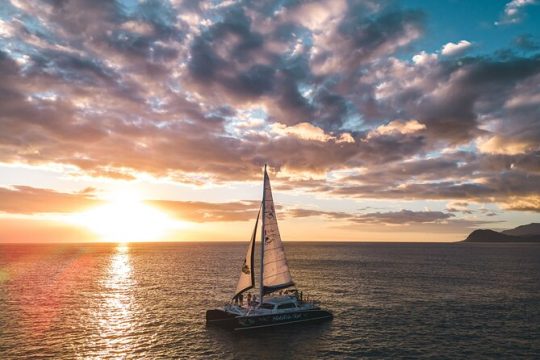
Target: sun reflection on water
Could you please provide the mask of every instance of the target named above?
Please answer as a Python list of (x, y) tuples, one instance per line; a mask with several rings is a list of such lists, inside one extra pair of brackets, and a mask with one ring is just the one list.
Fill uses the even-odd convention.
[(134, 300), (133, 291), (135, 284), (133, 277), (128, 244), (124, 243), (117, 246), (115, 252), (111, 258), (108, 273), (102, 284), (102, 300), (100, 308), (100, 313), (98, 317), (100, 334), (101, 339), (105, 342), (106, 349), (103, 349), (102, 355), (123, 354), (129, 354), (133, 347), (131, 334), (133, 327)]

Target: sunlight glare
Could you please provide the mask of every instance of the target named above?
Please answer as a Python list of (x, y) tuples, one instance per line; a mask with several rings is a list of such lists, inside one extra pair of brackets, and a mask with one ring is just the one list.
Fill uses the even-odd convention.
[(79, 225), (83, 226), (100, 236), (101, 240), (106, 241), (118, 241), (122, 242), (139, 241), (154, 241), (160, 239), (170, 230), (180, 228), (184, 226), (183, 222), (173, 220), (166, 214), (153, 207), (146, 204), (134, 195), (128, 196), (124, 194), (113, 199), (109, 203), (71, 216), (71, 220)]

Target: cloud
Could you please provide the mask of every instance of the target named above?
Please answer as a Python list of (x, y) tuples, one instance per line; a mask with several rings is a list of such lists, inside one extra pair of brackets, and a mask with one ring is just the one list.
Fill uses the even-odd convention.
[(277, 135), (286, 136), (293, 136), (297, 138), (307, 140), (311, 140), (323, 142), (327, 142), (331, 140), (335, 141), (337, 143), (346, 142), (350, 143), (354, 143), (354, 139), (352, 137), (350, 133), (343, 133), (337, 138), (324, 132), (324, 130), (313, 125), (309, 123), (301, 123), (293, 126), (287, 127), (286, 125), (278, 123), (274, 123), (271, 127), (271, 131)]
[(446, 213), (439, 211), (421, 211), (403, 210), (392, 212), (375, 212), (362, 214), (341, 212), (332, 212), (308, 209), (290, 209), (287, 214), (294, 217), (304, 217), (321, 216), (336, 220), (340, 219), (344, 219), (353, 223), (374, 224), (385, 224), (389, 225), (406, 224), (416, 224), (437, 223), (442, 222), (455, 217), (455, 215), (450, 213)]
[(473, 210), (469, 209), (469, 203), (461, 201), (450, 201), (446, 206), (446, 210), (451, 213), (456, 213), (460, 212), (464, 214), (473, 214)]
[(291, 9), (289, 13), (285, 15), (287, 19), (295, 21), (316, 33), (323, 32), (327, 29), (329, 25), (337, 26), (337, 22), (342, 21), (344, 15), (347, 9), (347, 5), (345, 1), (341, 0), (325, 0), (327, 1), (311, 2), (307, 2)]
[(505, 106), (508, 109), (514, 109), (530, 107), (535, 107), (540, 105), (540, 92), (536, 92), (534, 91), (528, 91), (518, 92), (506, 101)]
[(400, 210), (402, 211), (390, 212), (378, 212), (361, 215), (355, 218), (356, 222), (374, 223), (397, 224), (422, 223), (429, 223), (441, 221), (454, 217), (454, 214), (445, 213), (438, 211), (422, 211)]
[[(400, 231), (415, 232), (464, 233), (469, 229), (501, 221), (493, 220), (478, 220), (475, 215), (471, 219), (457, 217), (456, 212), (469, 215), (474, 212), (468, 210), (468, 202), (450, 202), (446, 212), (425, 210), (417, 211), (405, 209), (398, 211), (362, 213), (369, 208), (360, 209), (356, 212), (332, 211), (294, 207), (279, 207), (280, 220), (299, 218), (317, 217), (332, 220), (332, 225), (338, 228), (380, 232), (382, 226), (389, 227), (386, 231), (394, 228)], [(74, 193), (64, 193), (47, 189), (18, 186), (9, 188), (0, 188), (1, 211), (10, 214), (37, 214), (78, 212), (106, 203), (95, 197), (95, 189), (89, 188)], [(145, 200), (147, 204), (166, 212), (173, 218), (198, 223), (252, 221), (259, 209), (260, 201), (252, 200), (218, 203), (197, 201)], [(0, 237), (8, 242), (14, 234), (25, 241), (33, 241), (32, 233), (45, 230), (51, 232), (43, 236), (46, 241), (72, 241), (74, 237), (81, 239), (91, 239), (92, 235), (68, 224), (54, 223), (38, 220), (0, 219), (3, 224)], [(525, 211), (538, 211), (538, 195), (527, 198), (512, 198), (512, 202), (504, 205), (506, 209)], [(485, 211), (487, 217), (497, 214)], [(483, 212), (480, 208), (477, 213)]]
[[(525, 58), (519, 57), (501, 58), (495, 57), (470, 57), (464, 60), (436, 61), (424, 66), (419, 66), (394, 59), (378, 65), (379, 69), (363, 78), (364, 89), (371, 89), (380, 116), (394, 116), (398, 113), (400, 118), (412, 118), (426, 126), (425, 134), (430, 138), (441, 140), (445, 139), (452, 143), (466, 143), (485, 133), (483, 126), (495, 117), (500, 117), (507, 99), (519, 92), (534, 93), (532, 82), (536, 79), (540, 70), (539, 58)], [(508, 115), (506, 119), (522, 117), (516, 112)], [(529, 122), (523, 116), (524, 124)]]
[(64, 213), (80, 211), (90, 207), (103, 203), (92, 195), (93, 189), (85, 189), (80, 192), (72, 193), (63, 193), (48, 189), (44, 189), (25, 186), (15, 186), (10, 188), (0, 187), (0, 211), (7, 213), (24, 214), (47, 213)]
[(349, 219), (355, 216), (351, 214), (344, 212), (333, 212), (310, 209), (292, 208), (294, 209), (289, 209), (286, 213), (287, 215), (295, 218), (312, 217), (321, 216), (326, 217), (332, 219)]
[(527, 211), (536, 212), (540, 212), (540, 196), (536, 195), (531, 195), (531, 196), (523, 198), (516, 197), (512, 197), (507, 200), (503, 207), (508, 210)]
[(538, 148), (538, 144), (534, 143), (522, 142), (516, 139), (510, 139), (501, 137), (496, 135), (492, 137), (486, 138), (479, 138), (477, 141), (477, 146), (480, 151), (484, 153), (497, 154), (503, 154), (514, 155), (527, 153), (531, 150)]
[(396, 134), (412, 134), (425, 129), (426, 127), (425, 125), (420, 123), (416, 120), (411, 120), (405, 121), (395, 120), (385, 125), (381, 125), (374, 130), (369, 133), (367, 137), (368, 139), (375, 136), (387, 135)]
[[(24, 186), (17, 186), (10, 188), (0, 188), (1, 211), (10, 214), (75, 213), (107, 203), (95, 197), (95, 190), (90, 188), (72, 193), (65, 193), (47, 189), (43, 189)], [(256, 200), (216, 203), (198, 201), (146, 200), (146, 203), (168, 213), (174, 218), (182, 220), (202, 223), (209, 222), (221, 222), (248, 221), (253, 220), (260, 206), (260, 201)], [(314, 209), (296, 208), (279, 208), (281, 216), (288, 218), (321, 217), (348, 222), (364, 223), (399, 224), (422, 223), (429, 223), (441, 221), (454, 217), (454, 214), (435, 211), (420, 211), (402, 210), (398, 212), (379, 212), (363, 214), (346, 212), (324, 211)], [(514, 207), (520, 207), (525, 206), (523, 202), (515, 202)]]
[(233, 221), (247, 221), (255, 218), (260, 205), (260, 201), (245, 201), (222, 203), (212, 203), (204, 202), (182, 201), (154, 200), (150, 200), (146, 202), (167, 212), (173, 216), (182, 220), (198, 222)]
[(426, 65), (435, 62), (438, 58), (437, 54), (434, 53), (430, 54), (426, 53), (425, 51), (421, 51), (421, 52), (415, 55), (414, 55), (412, 59), (415, 64), (420, 65)]
[[(518, 208), (531, 210), (536, 202), (527, 200), (536, 195), (540, 189), (538, 183), (540, 176), (536, 174), (529, 174), (524, 177), (524, 172), (517, 169), (513, 169), (510, 163), (509, 170), (500, 172), (495, 163), (490, 163), (487, 159), (476, 166), (486, 167), (486, 169), (471, 174), (469, 166), (456, 166), (445, 176), (446, 180), (441, 181), (441, 176), (437, 179), (429, 180), (432, 175), (436, 177), (435, 173), (413, 175), (406, 172), (401, 176), (409, 181), (402, 181), (391, 171), (386, 174), (388, 181), (376, 182), (382, 173), (372, 172), (364, 173), (354, 186), (346, 179), (341, 183), (348, 183), (352, 185), (334, 188), (330, 187), (330, 191), (334, 194), (350, 197), (365, 198), (379, 198), (409, 200), (419, 199), (472, 201), (484, 203), (497, 203), (505, 207), (522, 200), (530, 205)], [(440, 169), (437, 174), (444, 174), (444, 170)]]
[[(10, 188), (0, 187), (0, 211), (9, 214), (33, 214), (56, 213), (74, 213), (105, 204), (107, 202), (95, 197), (95, 190), (91, 188), (84, 189), (78, 192), (68, 193), (47, 189), (24, 186), (15, 186)], [(176, 218), (183, 220), (198, 222), (231, 221), (244, 221), (251, 220), (255, 217), (260, 205), (260, 201), (244, 201), (224, 203), (217, 203), (182, 201), (151, 200), (145, 202), (167, 212)]]
[(377, 13), (373, 16), (363, 17), (364, 10), (359, 8), (357, 12), (353, 11), (345, 15), (335, 29), (329, 29), (315, 38), (315, 48), (310, 60), (313, 71), (319, 75), (337, 73), (349, 69), (353, 70), (362, 64), (393, 53), (398, 49), (407, 45), (419, 37), (423, 33), (424, 19), (424, 14), (419, 11), (411, 10)]
[(466, 40), (462, 40), (457, 43), (450, 42), (444, 45), (441, 50), (441, 54), (445, 56), (454, 56), (463, 54), (465, 52), (471, 48), (473, 44), (470, 42)]
[(536, 0), (512, 0), (505, 4), (504, 12), (499, 21), (495, 22), (495, 25), (501, 25), (519, 23), (522, 19), (522, 12), (524, 7), (531, 5), (536, 4)]
[[(282, 176), (276, 186), (284, 190), (303, 189), (333, 196), (484, 201), (505, 205), (530, 198), (539, 188), (534, 182), (539, 174), (539, 105), (540, 59), (532, 50), (461, 57), (463, 51), (471, 48), (471, 42), (448, 43), (439, 55), (417, 49), (415, 41), (423, 36), (427, 16), (422, 11), (400, 9), (381, 2), (296, 2), (227, 4), (142, 1), (125, 8), (116, 2), (72, 1), (7, 4), (0, 28), (0, 162), (68, 168), (71, 176), (87, 176), (129, 180), (148, 176), (183, 183), (201, 184), (258, 179), (261, 165), (267, 162)], [(333, 181), (332, 172), (348, 170), (352, 174)], [(528, 3), (510, 2), (519, 14)], [(519, 44), (523, 50), (533, 39), (524, 36)], [(227, 218), (214, 212), (211, 219)], [(236, 218), (248, 215), (237, 209)], [(414, 50), (416, 56), (402, 56)], [(303, 174), (317, 174), (309, 180)], [(530, 209), (532, 204), (515, 208)]]
[(540, 49), (540, 45), (535, 37), (534, 37), (530, 34), (521, 34), (523, 35), (519, 35), (514, 38), (514, 44), (519, 48), (526, 51), (534, 51)]

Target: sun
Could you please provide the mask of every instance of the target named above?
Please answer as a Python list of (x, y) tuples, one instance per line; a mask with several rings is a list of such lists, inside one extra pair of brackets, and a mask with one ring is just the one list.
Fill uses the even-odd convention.
[(160, 239), (171, 230), (184, 226), (184, 222), (172, 220), (168, 215), (157, 209), (144, 203), (140, 198), (133, 194), (124, 194), (114, 198), (108, 203), (77, 214), (70, 215), (70, 220), (84, 227), (97, 234), (102, 241), (128, 242), (147, 241), (155, 241)]

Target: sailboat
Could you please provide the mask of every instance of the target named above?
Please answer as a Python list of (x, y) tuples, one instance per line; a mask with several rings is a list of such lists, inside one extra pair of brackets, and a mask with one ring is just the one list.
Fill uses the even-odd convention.
[[(234, 295), (229, 303), (220, 308), (207, 310), (206, 319), (208, 325), (216, 325), (236, 330), (265, 328), (283, 325), (322, 321), (333, 319), (332, 313), (321, 308), (316, 301), (309, 300), (297, 289), (290, 273), (278, 226), (269, 178), (265, 164), (264, 171), (263, 197), (255, 225), (241, 269), (238, 283)], [(255, 257), (257, 228), (261, 217), (261, 226), (259, 286), (259, 296), (248, 294), (247, 301), (243, 301), (245, 292), (255, 287)]]

